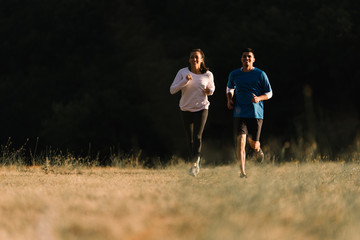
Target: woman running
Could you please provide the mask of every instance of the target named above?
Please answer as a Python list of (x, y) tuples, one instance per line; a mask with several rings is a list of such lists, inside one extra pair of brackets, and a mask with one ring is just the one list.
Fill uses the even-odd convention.
[(205, 65), (205, 55), (201, 49), (194, 49), (190, 52), (189, 63), (189, 67), (183, 68), (179, 70), (170, 88), (170, 93), (174, 94), (181, 90), (181, 97), (179, 105), (182, 115), (184, 125), (188, 140), (190, 154), (190, 158), (194, 163), (192, 168), (190, 169), (189, 174), (195, 176), (199, 173), (201, 156), (202, 136), (205, 125), (208, 115), (208, 111), (210, 103), (208, 100), (208, 96), (212, 95), (215, 90), (214, 80), (213, 75)]

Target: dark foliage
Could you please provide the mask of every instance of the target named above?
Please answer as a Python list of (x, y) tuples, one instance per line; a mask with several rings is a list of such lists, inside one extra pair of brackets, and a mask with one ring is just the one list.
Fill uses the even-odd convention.
[(107, 154), (111, 147), (127, 153), (138, 147), (148, 156), (164, 157), (183, 152), (184, 135), (178, 110), (179, 96), (170, 96), (169, 87), (178, 70), (187, 65), (189, 50), (193, 48), (202, 48), (206, 55), (207, 64), (215, 75), (216, 93), (211, 98), (210, 114), (204, 137), (220, 144), (232, 144), (232, 114), (226, 108), (224, 92), (229, 72), (240, 66), (240, 50), (247, 46), (256, 50), (256, 66), (268, 73), (274, 92), (274, 98), (266, 104), (266, 118), (263, 133), (263, 140), (272, 135), (283, 141), (303, 137), (310, 141), (316, 141), (324, 150), (336, 152), (351, 144), (359, 127), (359, 109), (358, 98), (360, 71), (357, 61), (359, 54), (359, 29), (360, 23), (359, 2), (354, 0), (268, 1), (257, 0), (253, 1), (233, 0), (227, 2), (204, 0), (193, 1), (185, 0), (164, 1), (126, 0), (65, 0), (44, 1), (1, 0), (0, 5), (0, 55), (2, 64), (0, 74), (1, 143), (5, 144), (9, 136), (19, 145), (29, 137), (31, 146), (39, 136), (39, 149), (45, 149), (49, 147), (70, 151), (80, 154)]

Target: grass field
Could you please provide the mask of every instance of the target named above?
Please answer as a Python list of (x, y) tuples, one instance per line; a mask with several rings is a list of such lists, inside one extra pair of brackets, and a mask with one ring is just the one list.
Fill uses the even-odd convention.
[(186, 174), (190, 165), (182, 163), (158, 170), (106, 167), (81, 167), (77, 168), (55, 167), (47, 170), (43, 167), (5, 166), (0, 168), (0, 240), (28, 239), (50, 240), (55, 239), (130, 239), (134, 240), (151, 239), (207, 239), (292, 239), (328, 239), (359, 239), (360, 233), (360, 163), (307, 163), (270, 164), (256, 165), (250, 162), (247, 166), (248, 179), (239, 179), (237, 165), (202, 168), (199, 176), (195, 178)]

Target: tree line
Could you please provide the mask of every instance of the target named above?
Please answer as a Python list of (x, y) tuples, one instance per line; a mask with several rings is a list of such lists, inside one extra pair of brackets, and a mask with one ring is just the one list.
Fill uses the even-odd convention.
[(229, 72), (240, 66), (241, 50), (245, 47), (255, 48), (256, 60), (255, 65), (266, 72), (273, 87), (274, 97), (265, 104), (265, 123), (263, 133), (263, 142), (272, 137), (285, 141), (301, 137), (316, 141), (322, 149), (334, 152), (340, 151), (353, 142), (359, 129), (359, 105), (356, 97), (360, 73), (357, 63), (359, 52), (359, 3), (353, 0), (337, 1), (332, 0), (298, 1), (273, 0), (269, 1), (257, 0), (253, 1), (235, 0), (224, 2), (212, 0), (176, 0), (172, 1), (118, 0), (101, 1), (97, 0), (17, 1), (3, 0), (0, 4), (0, 55), (3, 62), (0, 75), (1, 142), (4, 146), (10, 136), (15, 145), (21, 145), (27, 138), (31, 149), (38, 138), (39, 149), (53, 148), (72, 151), (78, 154), (106, 153), (112, 148), (125, 153), (140, 148), (147, 156), (169, 156), (183, 153), (184, 132), (182, 128), (178, 106), (179, 95), (173, 97), (169, 93), (169, 87), (179, 69), (187, 66), (190, 49), (200, 48), (205, 52), (207, 64), (214, 75), (216, 87), (215, 95), (209, 98), (211, 103), (208, 123), (203, 137), (220, 144), (232, 144), (232, 113), (226, 109), (224, 92)]

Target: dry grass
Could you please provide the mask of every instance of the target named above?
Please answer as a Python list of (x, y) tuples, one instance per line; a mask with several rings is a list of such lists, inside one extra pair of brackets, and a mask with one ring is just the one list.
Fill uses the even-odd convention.
[(211, 168), (204, 167), (197, 178), (187, 176), (188, 165), (180, 164), (160, 170), (131, 169), (90, 167), (66, 169), (60, 167), (49, 170), (39, 167), (0, 167), (0, 240), (15, 239), (85, 239), (129, 239), (133, 240), (152, 239), (204, 239), (208, 240), (217, 239), (328, 239), (358, 239), (360, 232), (360, 165), (356, 163), (312, 163), (300, 164), (292, 163), (281, 165), (268, 164), (264, 165), (256, 165), (248, 163), (248, 179), (238, 179), (238, 167), (235, 165)]

